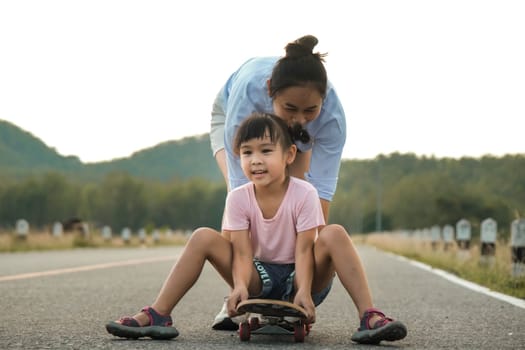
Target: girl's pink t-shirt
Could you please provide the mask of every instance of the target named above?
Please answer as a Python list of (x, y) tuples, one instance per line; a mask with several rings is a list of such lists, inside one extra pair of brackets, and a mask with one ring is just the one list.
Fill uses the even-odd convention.
[(250, 233), (254, 258), (264, 262), (284, 264), (294, 263), (295, 259), (296, 234), (325, 224), (324, 218), (317, 191), (311, 184), (298, 178), (290, 177), (288, 189), (278, 210), (273, 218), (265, 219), (256, 201), (253, 182), (248, 183), (234, 189), (228, 193), (222, 229), (232, 231), (248, 229)]

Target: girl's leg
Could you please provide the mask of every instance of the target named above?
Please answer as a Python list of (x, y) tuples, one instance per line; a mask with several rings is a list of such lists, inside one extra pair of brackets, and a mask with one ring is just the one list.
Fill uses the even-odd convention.
[(337, 274), (342, 284), (352, 299), (359, 313), (359, 318), (362, 317), (366, 309), (373, 307), (372, 297), (369, 288), (363, 265), (353, 243), (350, 238), (346, 230), (341, 225), (326, 225), (320, 232), (314, 246), (315, 268), (312, 290), (314, 293), (319, 292), (327, 286), (333, 276), (334, 272)]
[(332, 277), (335, 271), (341, 282), (351, 297), (359, 313), (360, 327), (351, 337), (352, 341), (359, 343), (376, 344), (384, 340), (391, 341), (403, 339), (407, 334), (407, 329), (402, 323), (387, 317), (380, 311), (373, 308), (372, 299), (364, 269), (359, 256), (346, 230), (341, 225), (328, 225), (322, 229), (314, 245), (315, 270), (312, 291), (317, 292), (327, 285), (327, 278)]
[[(160, 291), (155, 301), (151, 306), (155, 310), (162, 315), (169, 315), (177, 304), (197, 280), (201, 273), (205, 262), (208, 260), (230, 286), (233, 286), (232, 271), (232, 252), (231, 243), (225, 239), (215, 230), (208, 228), (199, 228), (193, 233), (182, 254), (171, 270)], [(133, 317), (142, 325), (147, 324), (149, 320), (146, 314), (140, 312)]]

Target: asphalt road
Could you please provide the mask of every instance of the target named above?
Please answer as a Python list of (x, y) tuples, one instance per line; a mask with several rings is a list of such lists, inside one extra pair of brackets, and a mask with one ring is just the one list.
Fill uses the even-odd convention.
[(291, 337), (254, 336), (250, 342), (241, 342), (236, 332), (214, 331), (209, 327), (229, 290), (210, 265), (206, 266), (200, 279), (173, 312), (174, 322), (180, 333), (179, 337), (171, 341), (135, 340), (122, 340), (106, 333), (104, 326), (107, 321), (131, 314), (152, 302), (181, 248), (173, 247), (134, 249), (92, 249), (68, 251), (0, 254), (0, 349), (249, 349), (348, 349), (394, 348), (399, 349), (525, 349), (525, 309), (465, 288), (395, 257), (361, 245), (359, 250), (367, 271), (376, 306), (406, 324), (409, 332), (405, 340), (373, 346), (360, 345), (350, 342), (350, 336), (358, 325), (357, 314), (350, 299), (337, 281), (329, 296), (317, 309), (317, 322), (303, 344), (296, 344)]

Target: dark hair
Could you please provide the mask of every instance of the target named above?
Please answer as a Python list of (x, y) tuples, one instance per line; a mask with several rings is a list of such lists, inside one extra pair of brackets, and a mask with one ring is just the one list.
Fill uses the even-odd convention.
[(262, 139), (267, 135), (269, 136), (272, 143), (280, 143), (284, 151), (293, 145), (290, 129), (284, 120), (272, 114), (255, 112), (245, 119), (242, 122), (238, 129), (237, 129), (234, 141), (234, 152), (238, 155), (242, 143), (246, 142), (253, 139)]
[(299, 141), (305, 144), (309, 143), (310, 141), (310, 136), (307, 130), (303, 128), (303, 126), (299, 123), (295, 123), (288, 127), (288, 128), (293, 141)]
[(314, 48), (318, 42), (317, 38), (311, 35), (306, 35), (285, 46), (286, 55), (278, 60), (273, 69), (270, 80), (269, 93), (272, 98), (280, 91), (289, 87), (296, 86), (303, 86), (309, 83), (314, 85), (324, 99), (327, 88), (327, 74), (323, 63), (326, 54), (313, 53)]

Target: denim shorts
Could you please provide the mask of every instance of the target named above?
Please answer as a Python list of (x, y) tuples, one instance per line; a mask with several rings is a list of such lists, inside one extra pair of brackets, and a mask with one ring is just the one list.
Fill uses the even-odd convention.
[[(294, 288), (295, 264), (275, 264), (263, 262), (254, 259), (254, 265), (260, 276), (262, 284), (262, 290), (260, 294), (255, 296), (249, 296), (253, 298), (274, 299), (290, 301), (290, 299), (295, 293)], [(315, 306), (321, 304), (331, 290), (332, 282), (331, 280), (330, 283), (321, 291), (317, 293), (312, 293), (312, 298)]]

